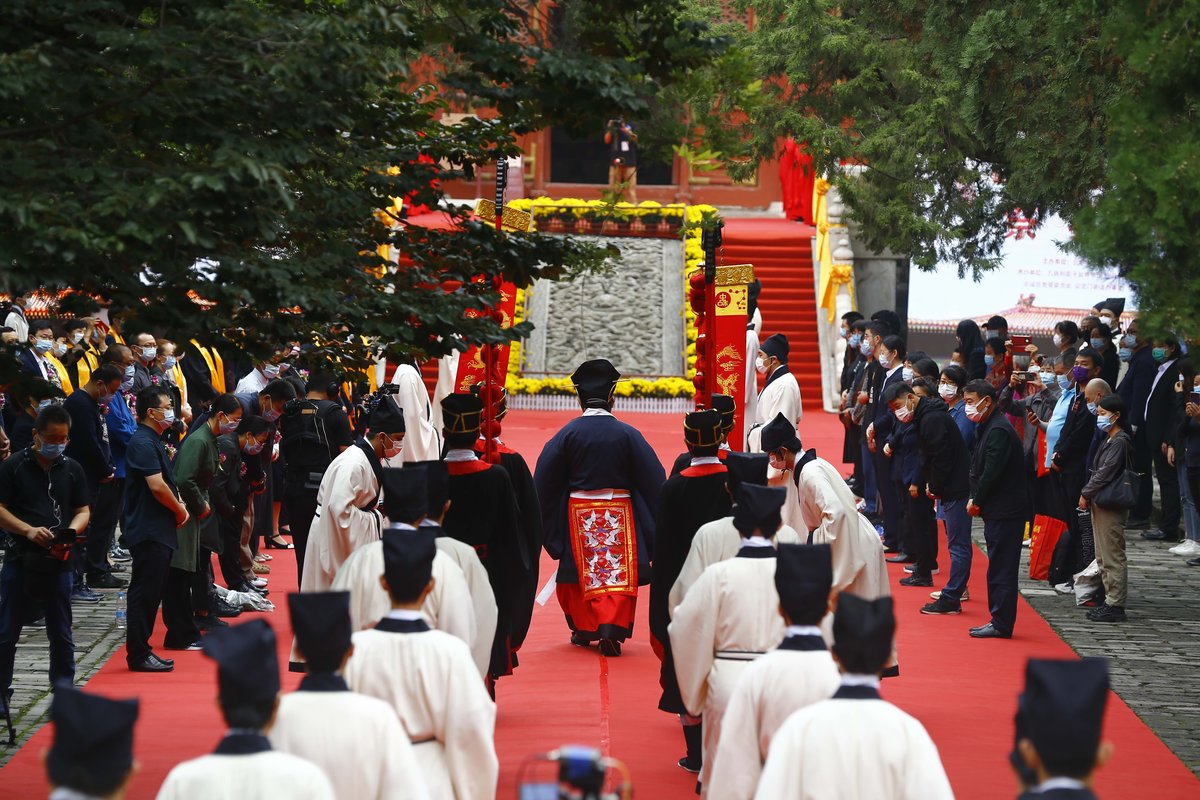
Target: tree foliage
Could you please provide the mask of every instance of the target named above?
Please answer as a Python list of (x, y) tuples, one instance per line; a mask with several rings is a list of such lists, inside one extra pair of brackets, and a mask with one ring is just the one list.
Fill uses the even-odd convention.
[[(464, 312), (495, 300), (489, 279), (497, 274), (519, 285), (599, 266), (607, 251), (552, 236), (503, 235), (466, 218), (455, 232), (392, 227), (376, 218), (399, 197), (434, 206), (442, 199), (438, 182), (470, 174), (479, 164), (516, 151), (516, 135), (555, 123), (598, 129), (610, 113), (642, 114), (659, 91), (721, 49), (723, 43), (703, 26), (683, 20), (676, 1), (615, 0), (580, 20), (580, 44), (567, 53), (549, 48), (537, 2), (468, 0), (6, 0), (0, 32), (0, 288), (70, 286), (106, 297), (131, 317), (128, 326), (156, 329), (178, 340), (230, 337), (251, 353), (266, 354), (282, 340), (326, 340), (331, 327), (346, 321), (355, 333), (391, 344), (392, 350), (440, 356), (451, 345), (451, 333), (475, 342), (505, 341), (528, 330), (502, 331), (489, 318), (464, 319)], [(370, 275), (384, 243), (398, 248), (414, 265), (381, 278)], [(480, 113), (453, 127), (438, 120), (446, 110)], [(448, 294), (434, 289), (444, 281), (462, 281), (463, 291)], [(366, 352), (342, 352), (342, 359), (365, 359)]]
[[(776, 155), (783, 136), (809, 143), (820, 170), (834, 176), (868, 246), (909, 254), (922, 269), (948, 260), (974, 276), (996, 265), (1009, 212), (1019, 209), (1035, 222), (1059, 213), (1075, 227), (1077, 250), (1096, 265), (1116, 266), (1137, 289), (1144, 314), (1158, 326), (1180, 323), (1181, 295), (1170, 287), (1196, 278), (1197, 216), (1196, 32), (1200, 3), (1074, 0), (1014, 3), (980, 0), (741, 0), (739, 7), (754, 14), (754, 27), (736, 40), (763, 91), (748, 93), (745, 80), (700, 98), (705, 106), (744, 113), (737, 146), (729, 146), (730, 133), (723, 130), (726, 158), (751, 157), (743, 172)], [(709, 0), (692, 0), (692, 7), (710, 6)]]

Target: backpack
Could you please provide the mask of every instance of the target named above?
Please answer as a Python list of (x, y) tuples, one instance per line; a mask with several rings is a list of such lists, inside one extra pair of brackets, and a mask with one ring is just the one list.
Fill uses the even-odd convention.
[(338, 403), (327, 400), (316, 400), (300, 399), (288, 404), (280, 421), (280, 454), (285, 464), (285, 473), (289, 481), (293, 480), (302, 481), (304, 488), (315, 490), (329, 465), (337, 454), (330, 445), (324, 422), (330, 411), (340, 407)]

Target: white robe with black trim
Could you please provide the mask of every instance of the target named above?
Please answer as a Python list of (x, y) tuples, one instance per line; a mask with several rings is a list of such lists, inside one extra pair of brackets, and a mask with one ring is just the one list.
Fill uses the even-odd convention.
[(382, 499), (381, 488), (367, 456), (358, 445), (352, 445), (335, 457), (325, 474), (318, 489), (317, 510), (310, 528), (301, 587), (302, 592), (328, 591), (340, 567), (357, 548), (381, 540), (383, 517), (371, 501)]

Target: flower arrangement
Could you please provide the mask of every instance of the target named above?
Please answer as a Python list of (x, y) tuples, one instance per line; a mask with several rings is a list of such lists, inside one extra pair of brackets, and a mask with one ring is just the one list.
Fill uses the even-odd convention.
[[(611, 203), (601, 200), (540, 198), (513, 200), (510, 206), (532, 214), (535, 228), (540, 220), (551, 224), (545, 226), (547, 230), (564, 229), (582, 221), (596, 228), (606, 222), (613, 222), (615, 230), (677, 231), (683, 229), (685, 262), (681, 277), (684, 282), (684, 296), (687, 297), (687, 280), (704, 262), (701, 223), (718, 212), (714, 207), (706, 205), (661, 204), (653, 201), (645, 201), (635, 205), (627, 202)], [(616, 393), (619, 397), (652, 398), (689, 398), (695, 395), (693, 380), (696, 370), (696, 314), (685, 300), (683, 312), (686, 338), (685, 377), (636, 378), (618, 383)], [(511, 395), (572, 395), (576, 392), (568, 377), (527, 378), (520, 375), (521, 343), (518, 339), (511, 346), (505, 390)], [(525, 289), (517, 291), (514, 324), (525, 319)]]

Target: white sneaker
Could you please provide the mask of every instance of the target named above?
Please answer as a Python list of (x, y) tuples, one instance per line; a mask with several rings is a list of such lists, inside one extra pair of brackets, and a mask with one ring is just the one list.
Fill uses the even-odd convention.
[[(935, 600), (940, 599), (942, 595), (942, 591), (935, 591), (930, 593), (930, 597)], [(960, 601), (964, 602), (970, 600), (969, 589), (965, 589)]]
[(1069, 595), (1074, 594), (1073, 585), (1067, 581), (1053, 586), (1054, 590), (1060, 594)]
[(255, 578), (250, 582), (253, 587), (261, 589), (266, 587), (268, 583), (266, 579), (259, 578)]
[(1188, 539), (1183, 542), (1169, 549), (1169, 552), (1176, 555), (1188, 557), (1200, 554), (1200, 543), (1194, 540)]

